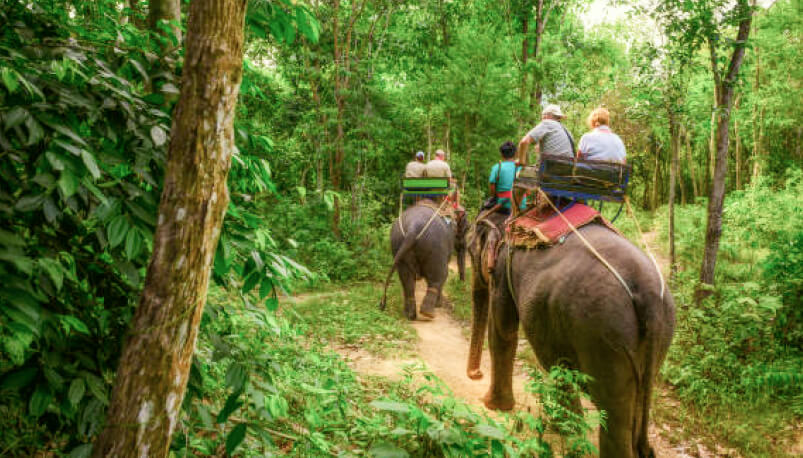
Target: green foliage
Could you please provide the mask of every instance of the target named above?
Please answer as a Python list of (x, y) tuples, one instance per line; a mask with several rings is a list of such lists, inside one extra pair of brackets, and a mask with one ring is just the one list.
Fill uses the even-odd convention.
[[(0, 37), (0, 149), (0, 275), (3, 279), (0, 300), (0, 398), (7, 409), (0, 435), (0, 450), (24, 439), (23, 450), (33, 453), (38, 444), (57, 438), (66, 450), (81, 446), (99, 431), (122, 341), (135, 306), (150, 255), (169, 137), (171, 108), (178, 82), (174, 69), (179, 54), (161, 54), (159, 40), (132, 25), (120, 26), (116, 20), (116, 4), (100, 2), (95, 13), (104, 18), (94, 29), (80, 26), (81, 10), (74, 20), (66, 8), (4, 1), (0, 19), (6, 25)], [(234, 191), (214, 266), (214, 281), (241, 291), (244, 302), (275, 307), (276, 289), (288, 289), (287, 280), (309, 274), (305, 268), (276, 252), (277, 245), (249, 201), (249, 194), (273, 189), (266, 160), (270, 144), (240, 127), (231, 187)], [(259, 296), (244, 296), (255, 288)]]

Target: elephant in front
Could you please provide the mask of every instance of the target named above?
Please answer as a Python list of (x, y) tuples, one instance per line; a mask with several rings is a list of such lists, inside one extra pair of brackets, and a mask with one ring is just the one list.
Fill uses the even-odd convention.
[(653, 381), (672, 341), (675, 321), (675, 312), (673, 299), (654, 263), (627, 239), (600, 225), (591, 224), (577, 230), (620, 275), (628, 290), (599, 259), (595, 257), (577, 234), (570, 233), (563, 242), (548, 248), (525, 249), (511, 248), (501, 242), (494, 266), (489, 268), (487, 244), (500, 239), (503, 215), (491, 214), (489, 223), (475, 225), (468, 247), (472, 260), (473, 318), (467, 376), (475, 380), (482, 378), (480, 363), (486, 330), (488, 335), (492, 369), (490, 387), (483, 400), (489, 409), (510, 410), (514, 405), (512, 374), (520, 326), (544, 369), (560, 364), (592, 376), (588, 391), (597, 407), (607, 412), (607, 428), (600, 430), (599, 444), (602, 458), (641, 458), (655, 456), (647, 438)]
[(390, 239), (394, 260), (385, 282), (380, 308), (385, 310), (388, 282), (397, 269), (403, 290), (405, 316), (410, 320), (417, 319), (415, 292), (415, 285), (417, 277), (423, 277), (427, 283), (427, 289), (419, 313), (428, 318), (434, 317), (434, 308), (440, 304), (442, 288), (446, 281), (449, 269), (448, 265), (452, 252), (456, 249), (459, 274), (462, 281), (465, 274), (465, 235), (467, 226), (464, 212), (455, 212), (455, 218), (444, 218), (435, 214), (437, 206), (429, 200), (425, 200), (405, 210), (392, 225)]

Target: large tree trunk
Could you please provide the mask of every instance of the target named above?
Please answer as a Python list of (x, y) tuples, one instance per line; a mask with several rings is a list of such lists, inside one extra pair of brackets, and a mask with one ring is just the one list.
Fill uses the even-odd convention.
[(166, 456), (184, 395), (203, 308), (205, 304), (211, 267), (229, 198), (226, 181), (234, 148), (233, 121), (242, 73), (243, 35), (246, 0), (207, 0), (191, 2), (180, 100), (175, 110), (163, 192), (161, 198), (153, 251), (140, 303), (131, 322), (131, 330), (123, 349), (104, 429), (94, 445), (93, 457), (115, 457)]
[(752, 14), (745, 0), (741, 0), (741, 9), (745, 16), (740, 22), (735, 47), (724, 79), (720, 79), (716, 55), (716, 48), (713, 40), (709, 40), (712, 68), (715, 85), (718, 89), (717, 108), (717, 150), (715, 171), (708, 204), (708, 214), (704, 254), (701, 268), (700, 279), (701, 286), (698, 290), (697, 298), (701, 298), (710, 294), (710, 288), (703, 285), (714, 285), (714, 275), (722, 225), (722, 212), (725, 194), (725, 182), (727, 171), (729, 124), (732, 99), (739, 69), (744, 57), (745, 46), (750, 30)]
[[(179, 25), (181, 15), (180, 0), (149, 0), (148, 23), (148, 27), (155, 32), (162, 32), (158, 27), (159, 21), (163, 20), (169, 22), (174, 21)], [(173, 25), (170, 28), (180, 44), (182, 38), (180, 27)]]

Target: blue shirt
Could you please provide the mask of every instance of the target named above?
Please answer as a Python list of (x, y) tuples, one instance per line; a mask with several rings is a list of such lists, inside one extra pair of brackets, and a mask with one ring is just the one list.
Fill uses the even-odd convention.
[[(501, 171), (499, 162), (492, 167), (489, 179), (489, 183), (496, 184), (496, 193), (513, 190), (512, 189), (516, 174), (521, 169), (513, 160), (501, 162)], [(502, 208), (511, 209), (511, 203), (509, 198), (498, 198), (498, 203), (502, 204)]]

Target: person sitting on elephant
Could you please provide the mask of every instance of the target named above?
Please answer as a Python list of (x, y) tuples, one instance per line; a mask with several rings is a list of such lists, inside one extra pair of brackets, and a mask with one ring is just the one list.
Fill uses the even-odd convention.
[(624, 163), (626, 158), (626, 151), (624, 143), (619, 136), (612, 132), (609, 126), (610, 114), (606, 108), (600, 107), (592, 111), (588, 118), (587, 122), (589, 127), (592, 131), (585, 134), (580, 138), (578, 156), (583, 159), (618, 162)]
[(441, 148), (435, 151), (435, 159), (430, 160), (425, 167), (425, 177), (443, 177), (451, 179), (452, 175), (450, 167), (445, 158), (445, 153)]
[(415, 159), (407, 164), (405, 170), (405, 178), (419, 178), (424, 176), (426, 167), (424, 160), (425, 155), (423, 151), (418, 151), (415, 156)]
[[(516, 148), (512, 142), (508, 141), (501, 145), (499, 149), (502, 159), (491, 168), (489, 180), (490, 194), (497, 197), (497, 204), (501, 207), (496, 211), (509, 216), (512, 208), (512, 191), (513, 185), (516, 175), (522, 168), (515, 162)], [(522, 208), (526, 204), (522, 201)]]
[(525, 135), (520, 141), (518, 145), (517, 159), (520, 165), (524, 166), (528, 164), (527, 159), (527, 152), (530, 144), (537, 143), (538, 145), (539, 154), (559, 155), (573, 158), (575, 153), (574, 148), (574, 141), (571, 135), (565, 127), (561, 124), (561, 120), (565, 117), (558, 105), (550, 104), (542, 110), (542, 121)]

